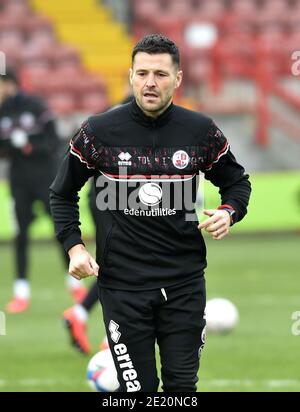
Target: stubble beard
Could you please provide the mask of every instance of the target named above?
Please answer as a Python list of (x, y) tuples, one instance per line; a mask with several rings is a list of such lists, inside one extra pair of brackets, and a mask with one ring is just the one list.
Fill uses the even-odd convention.
[(163, 101), (162, 101), (156, 105), (149, 105), (151, 107), (147, 107), (148, 105), (144, 105), (143, 103), (143, 99), (137, 99), (138, 104), (143, 111), (147, 113), (151, 113), (152, 115), (158, 113), (166, 111), (164, 110), (169, 106), (171, 99), (171, 97), (168, 97), (168, 98)]

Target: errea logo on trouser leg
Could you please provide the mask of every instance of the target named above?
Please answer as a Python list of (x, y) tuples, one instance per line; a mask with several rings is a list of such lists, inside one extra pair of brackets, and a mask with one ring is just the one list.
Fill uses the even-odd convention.
[(121, 335), (120, 332), (118, 332), (119, 325), (115, 322), (112, 319), (109, 323), (109, 329), (111, 338), (113, 342), (118, 343), (119, 339)]
[(111, 338), (115, 345), (113, 346), (115, 355), (117, 356), (118, 365), (121, 371), (123, 380), (126, 384), (127, 392), (138, 392), (141, 388), (140, 382), (136, 379), (137, 377), (137, 373), (134, 367), (127, 349), (126, 345), (122, 343), (118, 343), (121, 337), (121, 333), (118, 331), (119, 325), (115, 321), (111, 320), (109, 323), (109, 329)]

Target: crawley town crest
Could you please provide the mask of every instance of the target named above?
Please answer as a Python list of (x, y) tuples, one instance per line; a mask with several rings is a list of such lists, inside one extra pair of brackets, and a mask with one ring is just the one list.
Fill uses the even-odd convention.
[(189, 158), (188, 154), (184, 151), (182, 150), (178, 150), (180, 151), (175, 152), (172, 158), (173, 165), (177, 168), (179, 169), (183, 169), (187, 166), (189, 162)]

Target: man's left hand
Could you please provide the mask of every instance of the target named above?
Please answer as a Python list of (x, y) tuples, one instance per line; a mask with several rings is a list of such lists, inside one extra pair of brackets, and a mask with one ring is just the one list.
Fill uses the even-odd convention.
[(203, 213), (210, 217), (198, 225), (198, 230), (204, 229), (211, 235), (213, 239), (218, 240), (222, 239), (229, 233), (229, 229), (231, 221), (229, 213), (225, 210), (216, 209), (204, 210)]

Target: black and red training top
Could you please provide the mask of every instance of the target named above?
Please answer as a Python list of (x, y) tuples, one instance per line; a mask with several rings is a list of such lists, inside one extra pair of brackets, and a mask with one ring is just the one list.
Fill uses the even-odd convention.
[(195, 281), (203, 275), (206, 264), (206, 247), (199, 228), (194, 206), (195, 201), (203, 202), (203, 192), (198, 191), (199, 173), (219, 188), (222, 203), (235, 209), (234, 224), (245, 216), (251, 190), (250, 183), (243, 167), (237, 163), (222, 132), (209, 117), (172, 104), (156, 119), (146, 116), (134, 101), (107, 112), (89, 118), (71, 140), (69, 149), (50, 189), (50, 199), (57, 237), (68, 251), (75, 244), (83, 243), (81, 237), (78, 202), (78, 193), (90, 177), (94, 177), (97, 207), (96, 244), (97, 248), (96, 259), (100, 267), (99, 282), (101, 287), (126, 290), (143, 290), (184, 285)]

